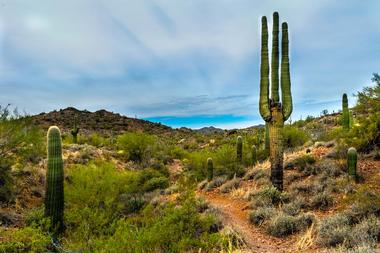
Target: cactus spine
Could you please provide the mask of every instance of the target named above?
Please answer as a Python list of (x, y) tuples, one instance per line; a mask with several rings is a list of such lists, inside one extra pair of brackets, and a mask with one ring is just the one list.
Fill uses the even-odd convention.
[(73, 143), (77, 143), (77, 136), (79, 132), (79, 128), (77, 126), (77, 119), (75, 116), (74, 121), (74, 126), (72, 130), (71, 129), (71, 133), (73, 138)]
[(256, 165), (257, 161), (257, 149), (255, 145), (252, 145), (252, 151), (251, 149), (252, 153), (251, 155), (252, 157), (252, 164), (253, 166)]
[(213, 162), (212, 158), (208, 158), (207, 161), (207, 180), (208, 182), (212, 181), (213, 177)]
[(342, 99), (342, 124), (344, 129), (348, 130), (350, 127), (350, 116), (348, 106), (348, 100), (347, 95), (348, 94), (344, 93)]
[(51, 226), (52, 230), (56, 233), (61, 233), (64, 229), (63, 219), (64, 203), (64, 172), (62, 154), (62, 149), (61, 134), (59, 128), (55, 126), (49, 128), (47, 136), (47, 155), (48, 159), (47, 163), (47, 173), (46, 177), (47, 181), (45, 201), (45, 216), (50, 217), (51, 221)]
[(276, 11), (273, 15), (273, 29), (272, 58), (271, 81), (271, 97), (269, 97), (269, 75), (270, 69), (269, 65), (268, 40), (268, 34), (267, 19), (264, 15), (262, 18), (262, 40), (261, 44), (260, 89), (259, 111), (269, 128), (269, 148), (271, 167), (271, 182), (278, 190), (282, 191), (283, 187), (283, 129), (284, 123), (290, 116), (293, 109), (292, 102), (289, 63), (289, 54), (288, 27), (286, 22), (282, 23), (281, 54), (281, 75), (280, 79), (282, 96), (280, 103), (279, 88), (279, 66), (278, 62), (279, 58), (279, 16)]
[(237, 138), (237, 162), (241, 164), (242, 162), (243, 156), (242, 152), (243, 154), (243, 143), (242, 138), (243, 137), (239, 136)]
[(351, 147), (348, 150), (347, 154), (347, 158), (348, 174), (353, 177), (356, 178), (357, 176), (357, 152), (355, 148)]

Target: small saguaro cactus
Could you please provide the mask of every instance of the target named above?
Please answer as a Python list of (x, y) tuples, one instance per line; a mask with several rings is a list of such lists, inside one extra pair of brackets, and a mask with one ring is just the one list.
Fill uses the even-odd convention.
[(61, 134), (59, 128), (55, 126), (51, 126), (48, 131), (47, 138), (47, 169), (46, 178), (47, 186), (46, 184), (45, 207), (45, 216), (51, 218), (51, 229), (56, 233), (61, 233), (64, 229), (63, 219), (64, 209), (64, 172), (62, 154), (62, 147)]
[(71, 129), (71, 134), (73, 138), (73, 143), (77, 143), (77, 137), (79, 132), (79, 128), (77, 126), (77, 119), (75, 116), (74, 121), (74, 125), (72, 131)]
[(349, 176), (351, 176), (355, 178), (357, 177), (357, 152), (355, 148), (351, 147), (348, 149), (347, 156), (347, 160), (348, 172)]
[(251, 152), (252, 152), (251, 156), (252, 160), (252, 164), (253, 166), (256, 165), (257, 161), (257, 149), (255, 145), (252, 145), (252, 149)]
[(342, 125), (344, 129), (348, 130), (350, 127), (350, 116), (348, 106), (348, 100), (347, 95), (348, 94), (344, 93), (342, 99)]
[(207, 161), (207, 181), (209, 182), (213, 180), (213, 162), (212, 158), (208, 158)]
[[(261, 43), (260, 90), (259, 110), (262, 117), (268, 126), (269, 130), (269, 148), (271, 167), (271, 182), (278, 190), (282, 191), (283, 187), (283, 155), (284, 151), (283, 142), (283, 129), (284, 123), (291, 115), (293, 108), (292, 104), (291, 87), (289, 64), (289, 55), (288, 26), (286, 22), (282, 23), (281, 56), (281, 76), (279, 79), (279, 16), (277, 12), (273, 13), (273, 36), (271, 68), (270, 72), (268, 51), (268, 34), (267, 19), (264, 15), (262, 18), (262, 39)], [(281, 103), (279, 92), (279, 82), (281, 85)], [(271, 85), (269, 79), (269, 71), (271, 74)], [(269, 97), (269, 89), (271, 87), (271, 97)]]
[(241, 136), (238, 136), (237, 139), (237, 145), (236, 143), (237, 149), (237, 162), (241, 164), (242, 163), (243, 155), (243, 141)]

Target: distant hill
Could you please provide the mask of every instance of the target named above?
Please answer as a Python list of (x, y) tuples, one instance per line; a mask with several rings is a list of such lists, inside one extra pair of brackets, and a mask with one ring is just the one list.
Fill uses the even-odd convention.
[(208, 127), (204, 127), (199, 129), (193, 130), (195, 131), (202, 134), (206, 135), (217, 134), (222, 134), (226, 131), (225, 130), (218, 128), (216, 128), (212, 126)]
[(133, 132), (137, 132), (139, 131), (153, 134), (178, 133), (192, 132), (190, 129), (174, 129), (168, 126), (163, 125), (159, 123), (154, 123), (146, 120), (131, 118), (115, 113), (104, 110), (100, 110), (95, 112), (91, 112), (86, 110), (82, 111), (72, 107), (68, 107), (68, 108), (32, 116), (34, 122), (46, 129), (52, 125), (56, 125), (64, 131), (70, 131), (73, 127), (75, 118), (77, 118), (77, 125), (82, 133), (95, 132), (101, 133), (107, 135), (112, 133)]

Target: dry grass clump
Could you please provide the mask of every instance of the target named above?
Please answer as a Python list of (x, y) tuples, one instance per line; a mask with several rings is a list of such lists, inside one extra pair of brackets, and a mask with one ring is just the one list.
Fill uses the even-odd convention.
[(262, 178), (269, 178), (270, 171), (267, 169), (257, 168), (253, 168), (247, 172), (243, 178), (245, 180), (252, 180), (256, 181)]
[(228, 181), (221, 186), (220, 189), (222, 193), (228, 193), (232, 191), (234, 189), (238, 189), (240, 185), (241, 179), (239, 178), (234, 177), (234, 178)]

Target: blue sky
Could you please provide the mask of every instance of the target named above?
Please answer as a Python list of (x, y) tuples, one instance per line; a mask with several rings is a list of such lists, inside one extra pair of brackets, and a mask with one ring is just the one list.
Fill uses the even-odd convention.
[[(273, 11), (279, 11), (281, 20), (289, 23), (292, 87), (294, 104), (293, 120), (310, 115), (318, 115), (323, 109), (338, 110), (342, 93), (352, 94), (369, 84), (372, 72), (380, 72), (380, 20), (378, 16), (379, 0), (356, 1), (326, 0), (312, 1), (297, 0), (293, 1), (219, 0), (63, 0), (0, 0), (0, 104), (10, 103), (31, 114), (72, 106), (92, 111), (103, 109), (160, 122), (175, 127), (185, 126), (195, 128), (212, 125), (224, 128), (244, 127), (263, 123), (258, 113), (260, 21), (261, 16), (266, 15), (271, 23)], [(350, 104), (354, 104), (354, 98), (349, 96)]]

